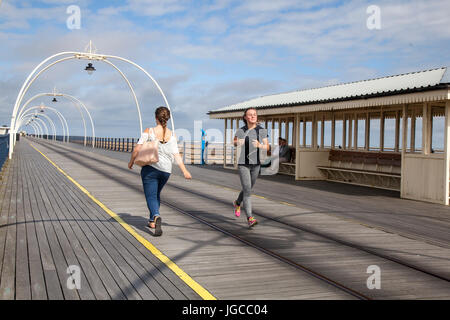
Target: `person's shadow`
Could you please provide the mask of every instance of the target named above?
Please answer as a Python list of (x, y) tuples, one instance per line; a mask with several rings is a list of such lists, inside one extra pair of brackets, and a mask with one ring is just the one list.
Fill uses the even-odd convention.
[[(140, 216), (134, 215), (132, 215), (128, 213), (118, 213), (118, 216), (128, 224), (139, 230), (147, 233), (153, 236), (155, 236), (155, 229), (150, 228), (148, 225), (149, 224), (148, 219)], [(162, 225), (164, 226), (164, 221), (162, 221)]]

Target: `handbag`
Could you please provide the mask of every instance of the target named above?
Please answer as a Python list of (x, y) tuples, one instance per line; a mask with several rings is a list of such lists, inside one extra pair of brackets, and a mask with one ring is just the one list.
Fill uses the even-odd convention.
[(148, 140), (142, 144), (142, 145), (135, 159), (134, 163), (142, 167), (148, 165), (150, 165), (159, 161), (158, 150), (158, 141), (159, 140), (155, 139), (151, 141)]

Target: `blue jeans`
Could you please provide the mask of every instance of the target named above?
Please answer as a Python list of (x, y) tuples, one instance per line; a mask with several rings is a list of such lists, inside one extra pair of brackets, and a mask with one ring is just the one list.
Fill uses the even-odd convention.
[(141, 175), (144, 191), (145, 196), (148, 208), (150, 212), (150, 216), (149, 221), (153, 222), (155, 217), (160, 215), (159, 211), (160, 205), (160, 194), (162, 189), (170, 177), (170, 173), (164, 172), (157, 169), (151, 166), (144, 166), (141, 171)]

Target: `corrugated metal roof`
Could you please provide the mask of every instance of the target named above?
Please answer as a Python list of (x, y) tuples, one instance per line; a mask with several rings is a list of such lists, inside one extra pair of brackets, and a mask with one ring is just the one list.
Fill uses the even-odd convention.
[(209, 113), (243, 110), (249, 107), (261, 108), (264, 107), (303, 104), (351, 99), (368, 96), (397, 93), (402, 91), (427, 88), (450, 82), (450, 76), (445, 66), (441, 68), (397, 75), (380, 78), (341, 84), (318, 88), (290, 92), (265, 96), (260, 97), (211, 111)]
[(441, 80), (441, 82), (442, 84), (447, 83), (445, 84), (450, 84), (450, 71), (447, 67)]

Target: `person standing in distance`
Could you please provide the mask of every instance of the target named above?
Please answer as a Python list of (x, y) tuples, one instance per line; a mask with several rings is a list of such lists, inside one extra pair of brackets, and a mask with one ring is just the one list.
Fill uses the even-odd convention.
[(154, 236), (162, 236), (161, 222), (162, 223), (159, 210), (160, 208), (160, 194), (163, 188), (170, 176), (172, 169), (172, 164), (175, 160), (182, 171), (186, 179), (192, 179), (191, 175), (185, 166), (179, 153), (177, 142), (175, 137), (170, 129), (167, 129), (167, 123), (170, 118), (170, 112), (168, 108), (161, 106), (156, 109), (155, 114), (156, 126), (150, 129), (146, 128), (133, 151), (128, 165), (128, 169), (132, 169), (136, 157), (141, 148), (142, 144), (149, 140), (154, 142), (155, 138), (158, 142), (158, 154), (159, 162), (142, 167), (141, 172), (141, 176), (146, 200), (150, 215), (148, 227), (155, 228)]
[(239, 218), (241, 204), (243, 204), (246, 214), (249, 227), (255, 226), (257, 222), (252, 213), (251, 195), (252, 189), (260, 172), (261, 158), (261, 151), (267, 152), (270, 148), (268, 141), (268, 135), (267, 130), (261, 127), (257, 121), (257, 112), (255, 108), (249, 108), (245, 110), (243, 117), (244, 126), (237, 130), (234, 140), (234, 145), (238, 147), (239, 156), (238, 161), (238, 170), (242, 188), (237, 199), (233, 202), (235, 216)]

